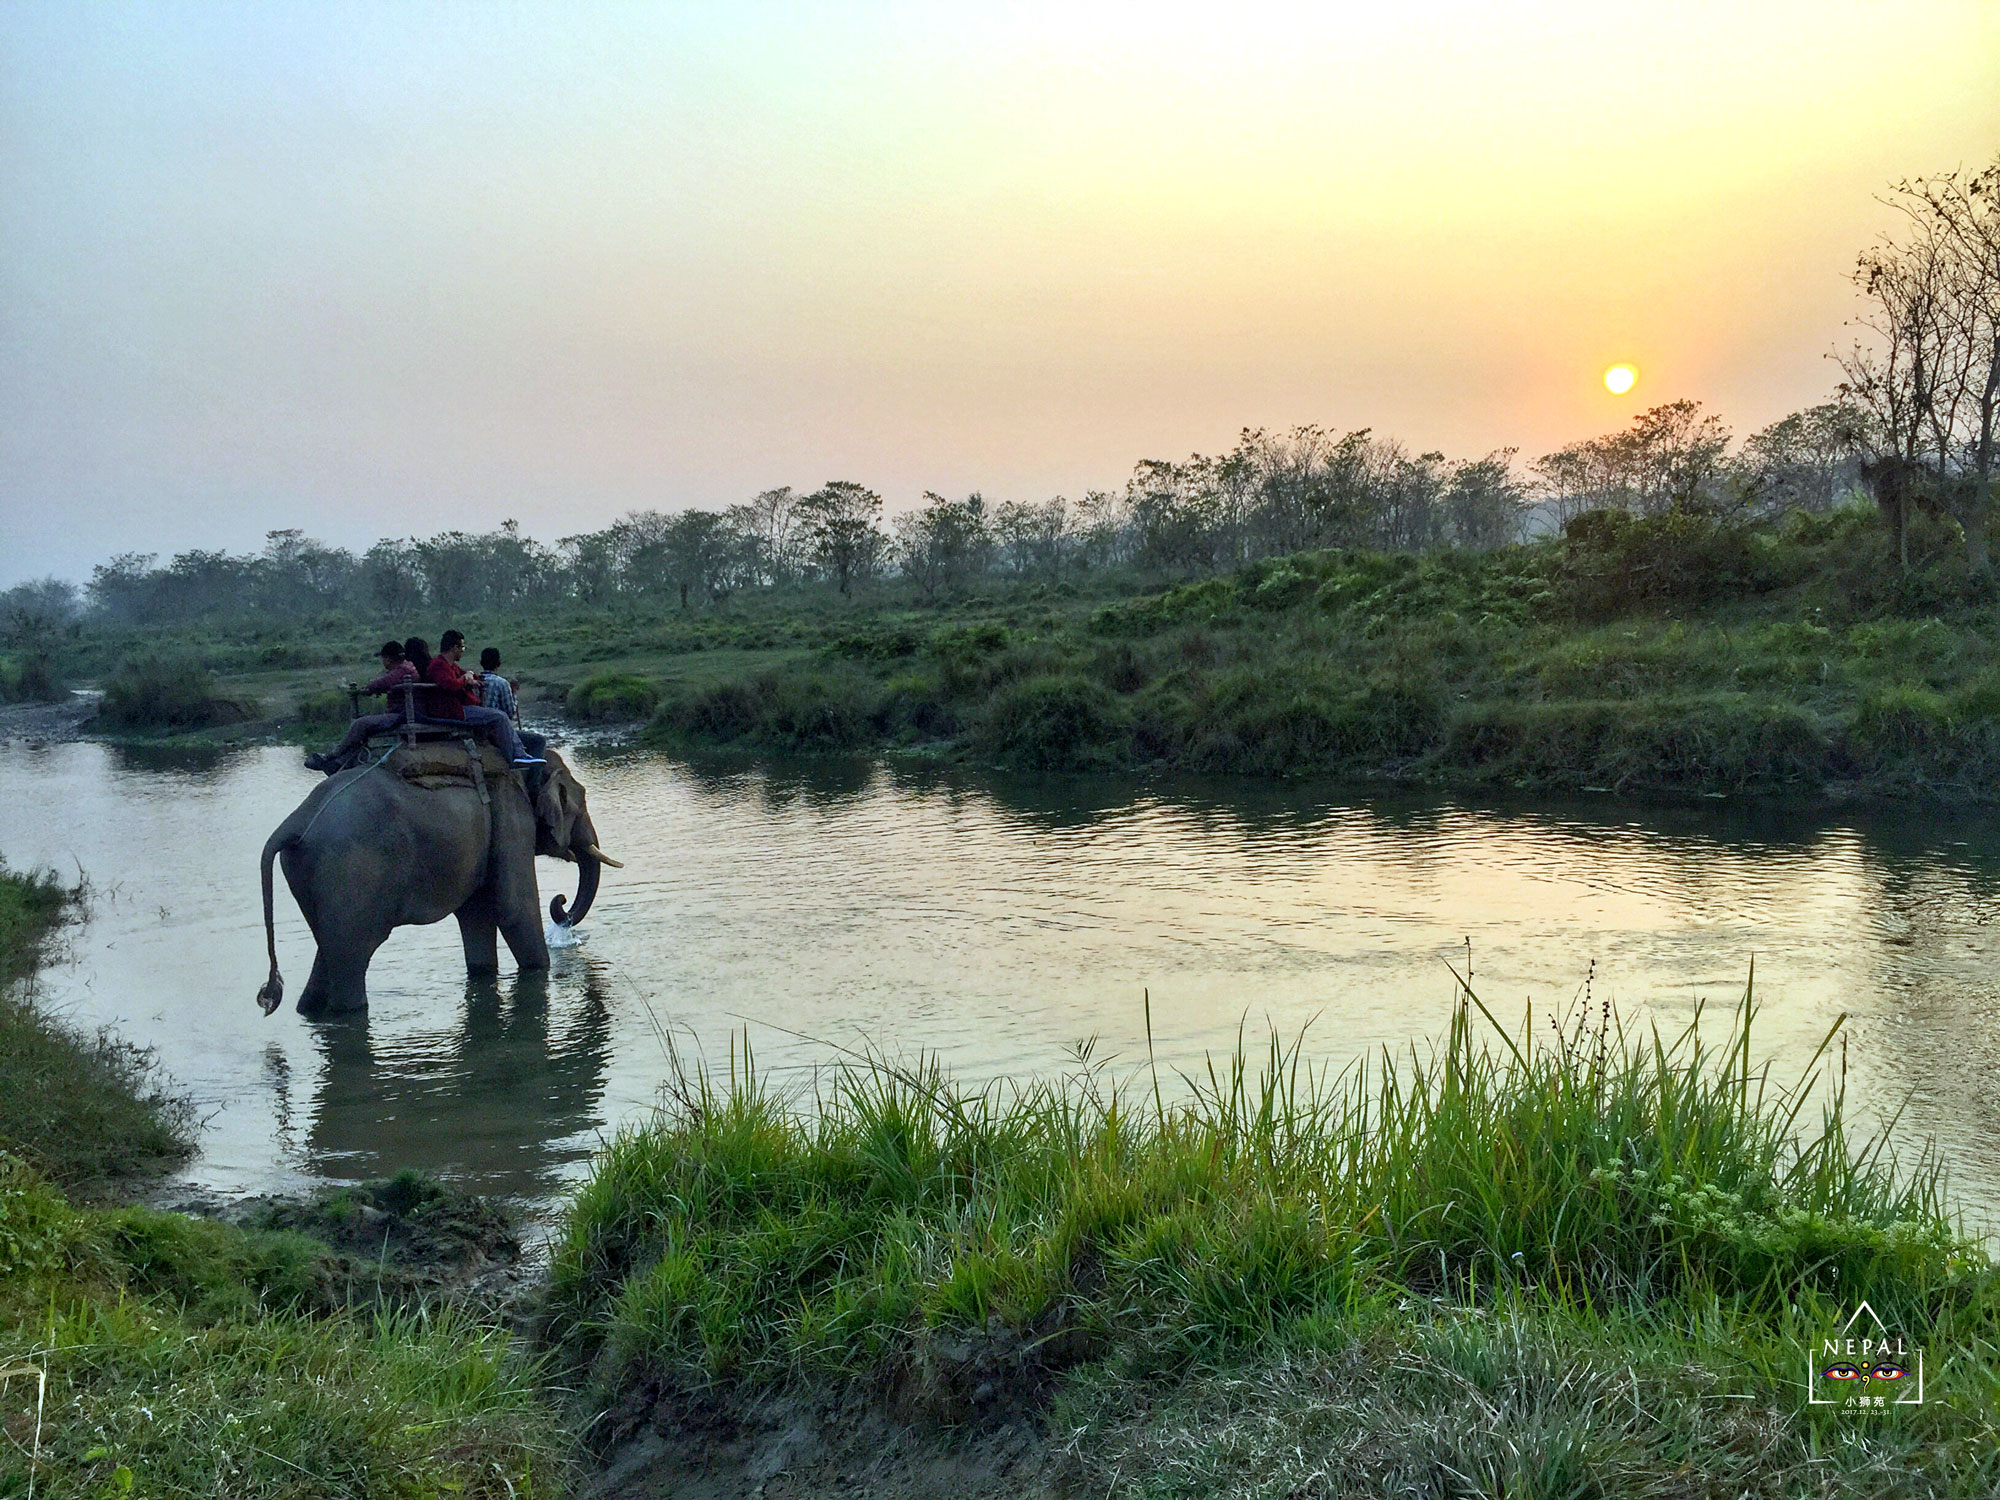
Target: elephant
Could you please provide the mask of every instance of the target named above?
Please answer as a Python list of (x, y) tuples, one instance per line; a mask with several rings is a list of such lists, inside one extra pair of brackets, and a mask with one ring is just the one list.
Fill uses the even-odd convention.
[(366, 973), (373, 955), (395, 927), (458, 918), (468, 975), (488, 978), (498, 973), (496, 934), (504, 939), (523, 973), (549, 968), (534, 863), (537, 854), (574, 861), (580, 870), (575, 907), (567, 909), (560, 894), (551, 901), (548, 914), (560, 925), (581, 922), (595, 898), (602, 866), (623, 867), (600, 850), (583, 789), (559, 756), (550, 751), (540, 786), (532, 795), (522, 773), (506, 766), (495, 753), (445, 742), (397, 746), (381, 760), (329, 776), (273, 832), (261, 852), (261, 883), (270, 972), (256, 999), (267, 1016), (277, 1009), (285, 992), (275, 949), (272, 866), (275, 857), (318, 945), (313, 968), (296, 1006), (304, 1015), (366, 1008)]

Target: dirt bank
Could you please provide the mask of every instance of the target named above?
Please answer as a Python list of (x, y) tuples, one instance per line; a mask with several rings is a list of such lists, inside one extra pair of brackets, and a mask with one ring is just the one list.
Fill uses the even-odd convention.
[(741, 1405), (670, 1392), (635, 1390), (605, 1421), (612, 1435), (595, 1476), (580, 1487), (581, 1500), (825, 1500), (829, 1497), (866, 1495), (887, 1500), (1039, 1500), (1069, 1493), (1056, 1454), (1040, 1422), (1028, 1414), (958, 1428), (900, 1421), (879, 1398), (858, 1392), (845, 1396), (784, 1393)]
[(84, 738), (84, 726), (96, 711), (98, 693), (78, 692), (61, 701), (52, 703), (37, 702), (0, 704), (0, 743), (18, 741), (30, 744), (65, 742)]

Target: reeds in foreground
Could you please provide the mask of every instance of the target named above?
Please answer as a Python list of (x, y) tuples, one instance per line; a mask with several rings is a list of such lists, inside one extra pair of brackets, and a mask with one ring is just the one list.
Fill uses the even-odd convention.
[(920, 1365), (951, 1338), (1012, 1341), (1048, 1370), (1113, 1353), (1173, 1367), (1234, 1357), (1299, 1330), (1398, 1306), (1534, 1306), (1671, 1328), (1718, 1316), (1774, 1327), (1810, 1308), (1866, 1296), (1885, 1317), (1927, 1323), (1988, 1284), (1984, 1256), (1957, 1232), (1929, 1154), (1899, 1169), (1883, 1140), (1850, 1142), (1826, 1046), (1787, 1088), (1752, 1061), (1749, 992), (1718, 1047), (1695, 1019), (1676, 1035), (1628, 1026), (1608, 1011), (1539, 1036), (1532, 1017), (1510, 1036), (1465, 985), (1452, 1027), (1439, 1044), (1330, 1075), (1275, 1039), (1257, 1066), (1242, 1047), (1171, 1091), (1147, 1075), (1115, 1085), (1095, 1066), (1049, 1081), (963, 1089), (931, 1058), (908, 1067), (871, 1055), (830, 1067), (801, 1092), (772, 1088), (744, 1054), (722, 1081), (677, 1064), (658, 1117), (615, 1141), (576, 1200), (554, 1264), (553, 1307), (568, 1336), (686, 1381), (762, 1380)]

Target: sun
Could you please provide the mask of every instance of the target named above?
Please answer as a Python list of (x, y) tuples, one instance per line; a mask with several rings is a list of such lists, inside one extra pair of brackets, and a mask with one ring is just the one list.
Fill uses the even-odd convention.
[(1636, 383), (1637, 372), (1631, 365), (1619, 364), (1611, 367), (1605, 371), (1603, 378), (1606, 387), (1612, 394), (1621, 395), (1628, 393)]

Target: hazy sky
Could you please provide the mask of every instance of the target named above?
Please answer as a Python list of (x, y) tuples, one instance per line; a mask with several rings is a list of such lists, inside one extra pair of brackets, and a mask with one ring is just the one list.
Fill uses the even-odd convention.
[[(1654, 401), (1698, 395), (1745, 431), (1829, 392), (1855, 252), (1887, 222), (1871, 195), (1893, 177), (1989, 160), (2000, 147), (2000, 5), (1981, 3), (1473, 4), (643, 5), (8, 4), (0, 8), (0, 585), (50, 570), (76, 577), (116, 550), (256, 549), (266, 528), (296, 525), (343, 544), (515, 518), (547, 540), (641, 507), (722, 506), (769, 486), (858, 478), (902, 506), (926, 489), (1030, 499), (1120, 485), (1135, 460), (1226, 448), (1242, 425), (1368, 427), (1461, 457), (1512, 444), (1528, 455), (1615, 426)], [(1600, 374), (1621, 359), (1642, 372), (1630, 397), (1610, 397)]]

